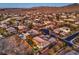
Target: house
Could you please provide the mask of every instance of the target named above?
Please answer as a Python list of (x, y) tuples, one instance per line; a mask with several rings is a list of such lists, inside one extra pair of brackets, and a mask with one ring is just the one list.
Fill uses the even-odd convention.
[(5, 28), (9, 27), (5, 24), (0, 24), (0, 27)]
[(73, 22), (76, 20), (70, 18), (68, 19), (64, 19), (64, 21)]
[(74, 23), (77, 25), (79, 25), (79, 21), (78, 21)]
[(51, 37), (49, 40), (49, 42), (53, 43), (56, 42), (56, 38)]
[(64, 33), (69, 33), (70, 32), (70, 28), (68, 27), (63, 27), (61, 28), (60, 29), (60, 30), (66, 32)]
[(10, 27), (6, 29), (9, 33), (17, 33), (16, 29), (12, 27)]
[(66, 15), (61, 15), (60, 17), (64, 19), (68, 18), (67, 17)]
[(0, 34), (0, 38), (3, 38), (3, 35)]
[(29, 34), (33, 36), (35, 36), (39, 34), (40, 33), (36, 30), (32, 29), (28, 31)]
[(18, 27), (18, 31), (21, 32), (21, 33), (26, 31), (25, 27), (26, 28), (24, 25), (19, 25)]
[(69, 34), (70, 30), (70, 28), (68, 27), (60, 27), (62, 28), (58, 28), (53, 31), (57, 34), (64, 35), (64, 36), (68, 34)]
[(37, 36), (33, 38), (36, 42), (37, 40), (37, 45), (39, 48), (43, 48), (49, 45), (51, 43)]
[(44, 21), (44, 24), (47, 25), (51, 23), (51, 21)]

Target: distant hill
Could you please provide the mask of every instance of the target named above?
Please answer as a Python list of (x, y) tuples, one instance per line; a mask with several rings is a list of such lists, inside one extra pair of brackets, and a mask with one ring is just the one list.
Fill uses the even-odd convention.
[(77, 6), (79, 6), (79, 3), (74, 3), (69, 5), (63, 6), (66, 7)]

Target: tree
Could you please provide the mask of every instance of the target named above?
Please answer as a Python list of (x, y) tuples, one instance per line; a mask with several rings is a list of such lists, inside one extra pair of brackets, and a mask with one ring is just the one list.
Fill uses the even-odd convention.
[(16, 20), (17, 19), (12, 19), (8, 22), (11, 22), (9, 23), (13, 25), (14, 23), (15, 25)]
[(29, 23), (28, 26), (29, 29), (32, 29), (33, 27), (33, 23)]
[(0, 34), (4, 35), (2, 36), (7, 36), (8, 34), (7, 35), (7, 30), (4, 28), (0, 28)]

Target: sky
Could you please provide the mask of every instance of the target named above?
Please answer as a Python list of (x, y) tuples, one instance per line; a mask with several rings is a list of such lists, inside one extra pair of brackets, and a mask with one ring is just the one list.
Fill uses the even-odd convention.
[(35, 7), (44, 6), (48, 6), (50, 7), (55, 6), (53, 7), (57, 6), (55, 7), (65, 6), (70, 4), (72, 3), (0, 3), (0, 8), (28, 8)]

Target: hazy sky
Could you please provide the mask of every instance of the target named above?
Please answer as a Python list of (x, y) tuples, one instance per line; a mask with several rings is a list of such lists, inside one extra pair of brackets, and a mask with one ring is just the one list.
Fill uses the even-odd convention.
[(50, 6), (51, 7), (52, 6), (57, 6), (58, 7), (68, 5), (71, 3), (0, 3), (0, 8), (28, 8), (41, 6)]

